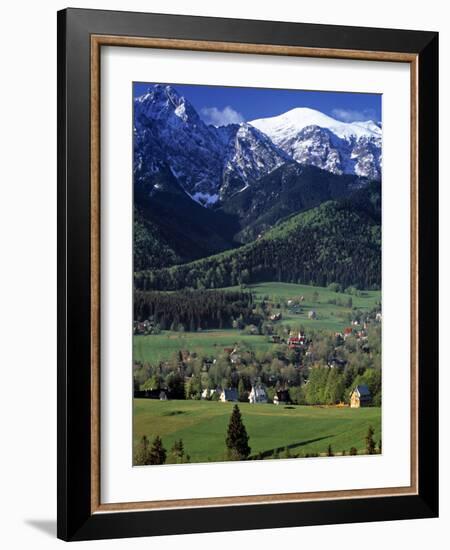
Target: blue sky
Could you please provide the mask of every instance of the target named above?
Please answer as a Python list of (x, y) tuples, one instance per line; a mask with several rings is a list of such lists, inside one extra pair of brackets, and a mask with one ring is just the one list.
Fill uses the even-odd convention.
[[(334, 118), (347, 122), (351, 122), (359, 120), (373, 120), (381, 123), (381, 95), (344, 92), (331, 92), (228, 87), (220, 86), (187, 85), (169, 83), (173, 87), (191, 103), (206, 123), (218, 125), (246, 121), (278, 115), (297, 107), (309, 107), (320, 111)], [(146, 92), (151, 83), (140, 83), (134, 83), (134, 96), (136, 97)]]

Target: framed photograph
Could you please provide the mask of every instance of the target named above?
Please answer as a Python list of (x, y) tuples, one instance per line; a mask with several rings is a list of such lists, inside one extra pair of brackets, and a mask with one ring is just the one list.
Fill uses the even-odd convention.
[(433, 32), (349, 27), (74, 9), (58, 12), (58, 264), (59, 268), (58, 463), (58, 537), (77, 540), (433, 517), (438, 515), (437, 209), (438, 187), (438, 35)]

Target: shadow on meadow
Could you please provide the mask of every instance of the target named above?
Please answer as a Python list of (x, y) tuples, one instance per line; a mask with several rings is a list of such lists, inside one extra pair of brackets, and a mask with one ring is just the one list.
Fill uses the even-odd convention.
[(317, 438), (306, 440), (300, 442), (294, 443), (287, 445), (274, 448), (259, 452), (256, 454), (249, 457), (251, 459), (263, 459), (281, 453), (287, 449), (291, 450), (313, 443), (327, 439), (333, 436), (329, 435)]

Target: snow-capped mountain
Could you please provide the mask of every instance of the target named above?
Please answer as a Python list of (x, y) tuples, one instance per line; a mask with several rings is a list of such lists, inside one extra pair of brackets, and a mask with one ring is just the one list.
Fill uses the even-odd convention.
[(289, 160), (288, 156), (280, 149), (264, 134), (254, 127), (246, 123), (240, 123), (217, 128), (217, 130), (225, 141), (225, 154), (222, 175), (222, 183), (220, 191), (220, 197), (225, 198), (242, 191), (262, 177), (268, 174)]
[[(205, 124), (193, 106), (171, 86), (157, 84), (149, 87), (148, 92), (134, 100), (134, 182), (150, 196), (166, 185), (173, 185), (174, 177), (181, 189), (197, 202), (206, 206), (222, 203), (234, 195), (254, 185), (261, 179), (286, 163), (298, 163), (302, 165), (312, 165), (335, 174), (349, 174), (374, 179), (381, 179), (381, 128), (373, 121), (348, 123), (336, 120), (318, 111), (305, 108), (294, 109), (277, 117), (255, 120), (250, 123), (232, 124), (220, 127)], [(170, 170), (172, 177), (166, 177)]]
[(287, 160), (287, 155), (281, 150), (264, 134), (257, 129), (245, 123), (230, 125), (218, 128), (204, 123), (191, 104), (172, 87), (157, 84), (149, 88), (148, 92), (135, 100), (134, 155), (135, 176), (137, 183), (146, 181), (163, 168), (168, 167), (185, 191), (195, 200), (203, 204), (212, 204), (223, 198), (241, 190), (260, 177), (272, 171)]
[(249, 123), (264, 133), (279, 147), (300, 164), (310, 164), (336, 174), (345, 173), (375, 179), (381, 179), (381, 150), (382, 130), (374, 121), (346, 123), (335, 119), (313, 109), (307, 108), (296, 108), (278, 116), (254, 120)]
[(217, 193), (221, 182), (220, 176), (223, 164), (223, 145), (213, 128), (205, 125), (193, 107), (171, 87), (157, 84), (149, 88), (148, 92), (134, 101), (134, 171), (136, 183), (144, 183), (164, 167), (169, 168), (184, 190), (191, 195), (202, 193), (206, 196), (212, 196)]

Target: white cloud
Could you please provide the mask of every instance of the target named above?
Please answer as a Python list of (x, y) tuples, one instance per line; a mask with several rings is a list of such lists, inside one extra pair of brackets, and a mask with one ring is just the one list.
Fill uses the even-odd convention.
[(215, 126), (224, 126), (233, 123), (240, 123), (244, 121), (244, 117), (230, 106), (226, 106), (223, 110), (220, 110), (215, 107), (203, 107), (200, 112), (205, 123), (214, 125)]
[(373, 109), (358, 110), (344, 109), (337, 108), (332, 110), (332, 115), (336, 118), (342, 121), (347, 122), (365, 121), (372, 120), (376, 120), (376, 115)]

